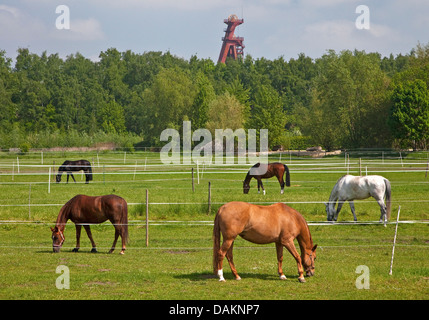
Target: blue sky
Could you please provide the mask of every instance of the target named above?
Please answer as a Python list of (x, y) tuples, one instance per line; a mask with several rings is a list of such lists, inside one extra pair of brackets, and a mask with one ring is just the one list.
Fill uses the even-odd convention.
[[(39, 54), (46, 50), (48, 54), (57, 53), (62, 57), (78, 52), (95, 61), (101, 52), (113, 47), (120, 51), (131, 50), (137, 53), (149, 51), (169, 51), (174, 55), (188, 59), (193, 55), (217, 61), (225, 26), (223, 20), (233, 13), (245, 19), (236, 34), (244, 37), (245, 53), (257, 58), (275, 59), (282, 56), (287, 60), (297, 57), (301, 52), (313, 58), (321, 57), (329, 48), (338, 51), (346, 49), (355, 49), (381, 53), (383, 55), (409, 53), (419, 42), (425, 44), (429, 42), (429, 0), (360, 1), (350, 0), (202, 0), (84, 0), (0, 0), (0, 50), (5, 50), (8, 57), (14, 58), (18, 47), (28, 48), (32, 52)], [(70, 30), (57, 30), (55, 22), (59, 15), (55, 11), (58, 5), (67, 5), (70, 10)], [(370, 15), (370, 30), (359, 30), (354, 24), (359, 15), (356, 11), (358, 5), (367, 5)]]

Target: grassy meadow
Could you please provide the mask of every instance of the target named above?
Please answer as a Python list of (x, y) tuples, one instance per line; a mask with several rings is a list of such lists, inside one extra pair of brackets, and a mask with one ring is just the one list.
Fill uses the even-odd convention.
[[(161, 165), (158, 153), (142, 152), (127, 153), (123, 152), (49, 153), (34, 152), (27, 154), (0, 153), (0, 299), (128, 299), (151, 300), (179, 299), (234, 300), (264, 299), (271, 300), (309, 299), (429, 299), (429, 237), (428, 212), (429, 177), (426, 177), (427, 154), (410, 154), (406, 157), (354, 155), (350, 157), (350, 164), (341, 156), (317, 159), (278, 154), (270, 155), (270, 161), (281, 161), (289, 166), (291, 173), (291, 185), (282, 196), (276, 179), (265, 180), (266, 195), (258, 194), (253, 179), (249, 194), (243, 195), (242, 183), (249, 166), (229, 165)], [(225, 283), (219, 283), (212, 273), (212, 223), (217, 209), (225, 202), (238, 200), (264, 204), (282, 201), (300, 211), (309, 223), (314, 242), (318, 244), (315, 276), (310, 278), (303, 284), (298, 282), (296, 262), (285, 249), (283, 265), (287, 280), (279, 281), (277, 274), (277, 264), (274, 244), (261, 246), (237, 239), (234, 246), (234, 260), (242, 281), (234, 281), (226, 260), (224, 264)], [(359, 157), (361, 174), (381, 174), (391, 181), (393, 202), (391, 222), (395, 222), (399, 205), (401, 221), (412, 220), (420, 223), (400, 223), (392, 275), (388, 274), (390, 265), (395, 223), (390, 223), (385, 227), (379, 224), (325, 224), (326, 218), (324, 201), (328, 201), (330, 191), (339, 177), (346, 173), (359, 174)], [(53, 254), (49, 227), (53, 225), (62, 205), (76, 194), (98, 195), (114, 193), (126, 199), (129, 205), (130, 240), (125, 255), (121, 256), (118, 249), (111, 255), (107, 254), (113, 240), (114, 230), (109, 222), (90, 227), (100, 253), (90, 254), (90, 241), (83, 230), (81, 239), (81, 249), (79, 253), (70, 252), (75, 244), (75, 231), (73, 223), (69, 222), (65, 230), (65, 242), (60, 253)], [(87, 184), (82, 173), (75, 174), (77, 183), (66, 184), (65, 174), (60, 184), (55, 184), (55, 175), (59, 165), (66, 159), (87, 159), (93, 164), (94, 180)], [(358, 221), (379, 221), (380, 209), (374, 199), (355, 202)], [(61, 274), (56, 272), (56, 267), (65, 265), (70, 270), (70, 290), (58, 290), (55, 281)], [(370, 274), (370, 289), (357, 289), (356, 280), (360, 275), (355, 269), (362, 265), (368, 266)], [(146, 245), (146, 189), (149, 193), (149, 246)], [(339, 214), (339, 221), (351, 221), (353, 217), (347, 203)], [(209, 181), (211, 186), (211, 209), (208, 213), (208, 189)], [(192, 189), (191, 168), (194, 168), (194, 193)]]

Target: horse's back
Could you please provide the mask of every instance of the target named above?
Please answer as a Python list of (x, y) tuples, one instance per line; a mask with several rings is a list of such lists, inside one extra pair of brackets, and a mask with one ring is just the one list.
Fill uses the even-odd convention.
[(257, 243), (269, 243), (277, 241), (283, 234), (288, 233), (293, 237), (299, 234), (301, 228), (305, 221), (301, 214), (292, 208), (282, 203), (278, 203), (267, 206), (256, 205), (244, 202), (229, 202), (221, 207), (218, 212), (221, 230), (224, 235), (229, 236), (239, 235), (249, 241)]
[(73, 216), (72, 220), (81, 222), (85, 220), (84, 222), (99, 223), (109, 220), (120, 220), (125, 208), (125, 213), (127, 213), (127, 204), (124, 199), (116, 195), (91, 196), (79, 194), (74, 197), (68, 202), (72, 206)]
[(338, 187), (338, 191), (340, 194), (340, 199), (365, 199), (371, 196), (382, 194), (384, 195), (385, 189), (385, 178), (381, 176), (377, 175), (361, 176), (345, 175), (337, 181)]

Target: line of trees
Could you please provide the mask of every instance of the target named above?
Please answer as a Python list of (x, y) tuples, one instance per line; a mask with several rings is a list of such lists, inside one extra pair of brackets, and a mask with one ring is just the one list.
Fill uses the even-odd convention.
[(363, 51), (330, 51), (315, 60), (302, 54), (288, 61), (281, 57), (274, 60), (254, 59), (248, 54), (242, 61), (228, 60), (226, 64), (215, 64), (211, 59), (200, 59), (194, 56), (187, 60), (175, 56), (168, 52), (148, 52), (138, 54), (131, 51), (121, 52), (113, 48), (100, 53), (99, 61), (94, 62), (77, 53), (63, 59), (57, 54), (35, 54), (24, 48), (19, 48), (15, 64), (0, 49), (0, 148), (27, 146), (41, 148), (82, 143), (89, 144), (102, 140), (114, 140), (120, 144), (133, 144), (139, 141), (146, 146), (160, 146), (159, 136), (166, 127), (180, 130), (184, 120), (191, 120), (193, 129), (238, 128), (269, 129), (269, 144), (271, 148), (280, 145), (292, 149), (320, 145), (326, 149), (343, 148), (372, 148), (376, 147), (427, 148), (429, 140), (429, 45), (418, 44), (409, 54), (385, 57), (377, 53), (367, 53)]

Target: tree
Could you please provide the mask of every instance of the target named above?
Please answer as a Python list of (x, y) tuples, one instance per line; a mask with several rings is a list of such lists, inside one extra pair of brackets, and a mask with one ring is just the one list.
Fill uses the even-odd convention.
[(240, 128), (244, 128), (245, 118), (245, 107), (237, 99), (237, 98), (226, 91), (222, 94), (218, 96), (210, 103), (208, 113), (209, 118), (208, 119), (206, 127), (209, 129), (213, 137), (215, 136), (215, 129), (228, 129), (235, 130)]
[(410, 141), (415, 149), (419, 143), (429, 138), (429, 92), (426, 84), (423, 80), (418, 79), (397, 84), (393, 91), (391, 98), (393, 103), (392, 106), (390, 118), (390, 123), (394, 137), (400, 139), (404, 139)]
[(179, 130), (181, 129), (184, 121), (189, 119), (191, 107), (194, 102), (196, 94), (196, 89), (189, 76), (186, 72), (178, 68), (172, 68), (168, 69), (162, 69), (155, 78), (152, 85), (143, 92), (143, 99), (145, 107), (144, 114), (144, 133), (149, 138), (145, 141), (153, 145), (159, 144), (159, 138), (162, 131), (168, 128)]
[(260, 129), (268, 129), (268, 146), (271, 148), (282, 143), (282, 137), (285, 130), (286, 121), (287, 119), (281, 105), (281, 100), (278, 93), (270, 86), (261, 85), (256, 93), (255, 100), (252, 106), (251, 111), (248, 128), (256, 129), (258, 133)]
[[(306, 117), (301, 122), (304, 133), (316, 137), (315, 142), (319, 144), (325, 143), (327, 148), (338, 147), (354, 148), (384, 146), (388, 144), (389, 138), (389, 129), (387, 125), (388, 111), (388, 102), (387, 97), (388, 79), (380, 68), (379, 56), (359, 51), (344, 51), (339, 54), (331, 51), (316, 61), (320, 72), (315, 81), (312, 103)], [(319, 122), (312, 121), (315, 114)], [(315, 130), (322, 130), (322, 132), (315, 132)]]
[(208, 79), (202, 72), (197, 72), (196, 79), (195, 83), (197, 92), (192, 106), (190, 114), (190, 118), (192, 125), (195, 129), (204, 128), (209, 118), (208, 113), (209, 105), (216, 97), (214, 89), (211, 83)]

